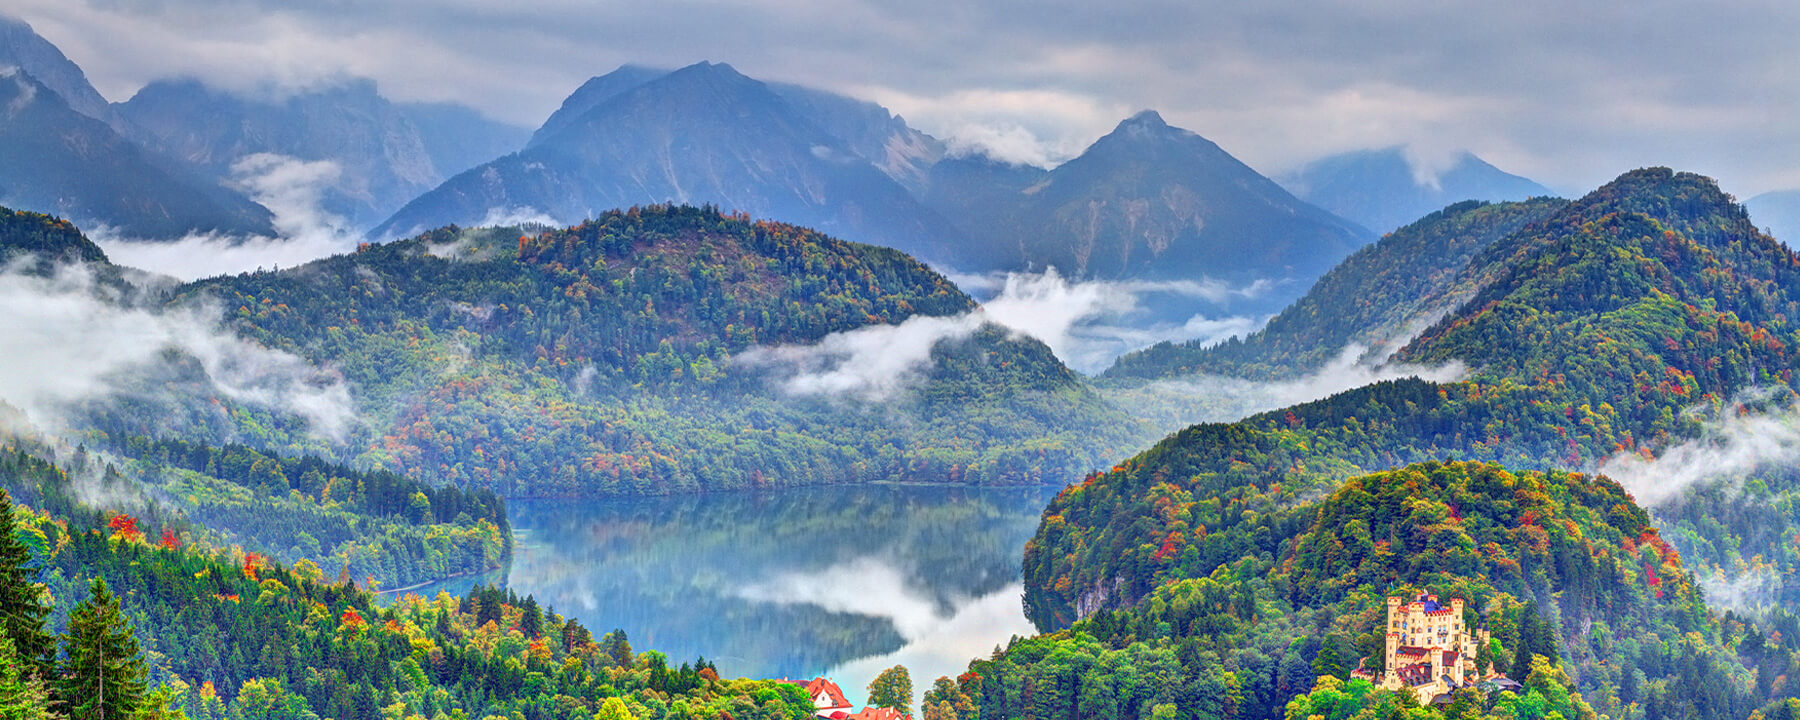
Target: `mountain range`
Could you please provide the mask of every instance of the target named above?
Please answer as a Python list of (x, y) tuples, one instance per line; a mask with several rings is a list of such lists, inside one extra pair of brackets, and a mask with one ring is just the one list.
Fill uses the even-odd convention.
[(75, 110), (57, 93), (20, 68), (0, 73), (0, 203), (54, 213), (118, 232), (153, 238), (178, 238), (190, 233), (273, 234), (270, 211), (197, 172), (140, 148), (104, 122)]
[(1428, 161), (1410, 159), (1405, 147), (1349, 152), (1319, 159), (1276, 179), (1297, 196), (1382, 235), (1447, 205), (1465, 200), (1512, 201), (1555, 195), (1552, 191), (1526, 178), (1506, 173), (1467, 151), (1456, 153), (1444, 168), (1431, 167)]

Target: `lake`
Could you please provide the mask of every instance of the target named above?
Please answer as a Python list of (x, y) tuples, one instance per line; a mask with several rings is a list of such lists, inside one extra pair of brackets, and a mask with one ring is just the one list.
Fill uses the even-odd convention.
[(937, 676), (961, 674), (971, 657), (986, 656), (1013, 636), (1035, 633), (1021, 609), (1020, 558), (1055, 488), (971, 488), (905, 485), (865, 485), (613, 500), (522, 500), (509, 503), (516, 544), (514, 560), (508, 571), (417, 590), (459, 593), (476, 583), (500, 581), (600, 633), (623, 628), (636, 650), (661, 650), (674, 666), (704, 655), (725, 676), (809, 678), (822, 674), (834, 678), (860, 707), (869, 680), (886, 667), (904, 663), (912, 674), (916, 694), (925, 691)]

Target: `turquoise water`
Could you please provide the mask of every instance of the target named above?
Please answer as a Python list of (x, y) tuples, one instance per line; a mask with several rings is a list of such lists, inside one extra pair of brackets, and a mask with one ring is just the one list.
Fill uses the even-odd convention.
[(580, 621), (598, 635), (616, 628), (625, 630), (635, 648), (662, 650), (674, 666), (704, 655), (726, 676), (809, 678), (821, 674), (833, 676), (858, 703), (873, 675), (894, 664), (907, 664), (920, 692), (938, 675), (957, 675), (972, 657), (987, 655), (1013, 635), (1033, 633), (1021, 610), (1020, 556), (1055, 488), (978, 489), (931, 486), (874, 485), (594, 501), (517, 501), (510, 504), (516, 546), (514, 562), (506, 572), (460, 579), (415, 591), (461, 593), (474, 583), (504, 581), (511, 588)]

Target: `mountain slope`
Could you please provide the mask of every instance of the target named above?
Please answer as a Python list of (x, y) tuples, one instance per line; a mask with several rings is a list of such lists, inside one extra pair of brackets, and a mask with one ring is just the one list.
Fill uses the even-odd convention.
[(542, 138), (526, 150), (461, 174), (408, 204), (371, 234), (378, 237), (411, 233), (449, 223), (477, 224), (495, 210), (534, 209), (562, 223), (575, 223), (609, 209), (659, 202), (703, 203), (811, 227), (849, 239), (897, 248), (924, 259), (945, 258), (955, 249), (952, 229), (934, 214), (923, 208), (897, 183), (763, 85), (724, 65), (703, 63), (679, 70), (611, 97), (553, 135)]
[(527, 129), (494, 121), (463, 105), (446, 103), (402, 103), (395, 106), (417, 130), (421, 143), (430, 157), (434, 169), (440, 177), (449, 177), (485, 162), (515, 151), (524, 146), (530, 134)]
[[(1075, 277), (1115, 280), (1218, 280), (1240, 289), (1262, 287), (1260, 292), (1241, 292), (1230, 301), (1233, 311), (1278, 309), (1336, 263), (1372, 239), (1363, 229), (1299, 200), (1201, 136), (1167, 125), (1158, 114), (1146, 111), (1124, 121), (1085, 152), (1016, 192), (999, 193), (992, 203), (970, 203), (955, 196), (959, 183), (932, 192), (939, 208), (970, 235), (989, 234), (969, 249), (959, 270), (997, 271), (1053, 267)], [(1219, 310), (1219, 303), (1191, 303), (1164, 314), (1179, 323), (1201, 309)]]
[(1357, 228), (1297, 200), (1202, 137), (1167, 125), (1156, 113), (1146, 112), (1128, 119), (1078, 157), (1056, 168), (1043, 182), (1028, 190), (1033, 210), (1047, 221), (1041, 232), (1026, 237), (1025, 252), (1033, 263), (1058, 266), (1082, 277), (1191, 277), (1194, 272), (1227, 278), (1310, 278), (1326, 271), (1370, 239)]
[(1489, 204), (1469, 200), (1437, 211), (1364, 247), (1320, 279), (1308, 293), (1247, 338), (1234, 338), (1213, 346), (1163, 343), (1120, 358), (1106, 373), (1111, 378), (1151, 379), (1200, 373), (1264, 379), (1290, 377), (1315, 370), (1354, 344), (1380, 356), (1371, 358), (1379, 362), (1431, 322), (1465, 302), (1475, 287), (1456, 281), (1476, 253), (1525, 226), (1548, 217), (1568, 203), (1554, 199), (1539, 199), (1526, 202)]
[(1027, 560), (1027, 596), (1040, 624), (1050, 625), (1106, 607), (1129, 606), (1175, 572), (1169, 564), (1152, 561), (1138, 543), (1167, 534), (1169, 519), (1150, 516), (1140, 501), (1150, 487), (1166, 480), (1196, 495), (1243, 503), (1245, 510), (1272, 511), (1351, 475), (1420, 460), (1450, 457), (1508, 462), (1525, 467), (1588, 468), (1622, 451), (1656, 452), (1699, 432), (1698, 420), (1683, 412), (1692, 404), (1720, 401), (1759, 385), (1792, 393), (1796, 328), (1787, 318), (1800, 317), (1800, 258), (1755, 230), (1742, 210), (1707, 178), (1656, 168), (1631, 173), (1482, 250), (1462, 273), (1478, 288), (1469, 301), (1416, 338), (1396, 356), (1415, 364), (1457, 361), (1473, 368), (1470, 380), (1443, 386), (1411, 380), (1383, 383), (1234, 423), (1193, 426), (1109, 472), (1091, 478), (1053, 503)]
[[(984, 718), (1145, 717), (1136, 707), (1200, 708), (1188, 717), (1295, 718), (1289, 699), (1317, 690), (1294, 702), (1332, 706), (1332, 717), (1351, 717), (1342, 690), (1356, 668), (1381, 669), (1389, 633), (1410, 631), (1387, 625), (1385, 599), (1423, 594), (1467, 601), (1463, 626), (1491, 631), (1491, 641), (1469, 660), (1527, 685), (1512, 697), (1488, 683), (1455, 692), (1457, 707), (1494, 707), (1492, 717), (1537, 717), (1523, 708), (1561, 705), (1567, 717), (1701, 717), (1718, 720), (1741, 717), (1781, 694), (1770, 685), (1789, 665), (1791, 651), (1770, 643), (1739, 619), (1710, 613), (1682, 559), (1620, 485), (1607, 479), (1560, 472), (1517, 472), (1486, 463), (1427, 463), (1356, 477), (1322, 498), (1271, 510), (1178, 487), (1174, 473), (1133, 500), (1144, 512), (1172, 520), (1157, 532), (1132, 537), (1144, 546), (1125, 556), (1094, 555), (1122, 569), (1143, 562), (1180, 567), (1179, 579), (1159, 585), (1131, 609), (1101, 610), (1065, 631), (1013, 643), (990, 659), (973, 661)], [(1437, 707), (1403, 712), (1409, 718), (1480, 716)], [(1079, 517), (1047, 515), (1047, 534)], [(1664, 650), (1661, 637), (1684, 636), (1682, 648)], [(1077, 485), (1063, 494), (1075, 497), (1088, 489)]]
[(559, 108), (549, 116), (541, 126), (534, 131), (526, 146), (534, 147), (579, 121), (588, 112), (621, 94), (669, 74), (669, 70), (626, 64), (606, 74), (590, 78), (567, 97)]
[(1401, 147), (1345, 153), (1317, 160), (1280, 179), (1281, 183), (1299, 197), (1379, 233), (1390, 232), (1448, 204), (1466, 200), (1515, 201), (1554, 194), (1531, 180), (1501, 171), (1471, 153), (1461, 152), (1449, 167), (1428, 178), (1416, 171)]
[(115, 106), (135, 138), (145, 146), (191, 164), (222, 180), (234, 176), (234, 165), (248, 156), (270, 152), (304, 161), (330, 161), (337, 172), (327, 180), (320, 199), (323, 209), (361, 228), (379, 221), (405, 202), (435, 185), (441, 178), (417, 128), (402, 110), (380, 96), (372, 82), (363, 80), (274, 100), (246, 98), (213, 89), (193, 80), (167, 80), (150, 83), (127, 102)]
[(191, 233), (272, 233), (270, 213), (241, 195), (160, 161), (117, 133), (104, 122), (75, 111), (61, 97), (24, 72), (16, 70), (0, 76), (0, 205), (55, 214), (84, 223), (103, 224), (125, 234), (155, 238), (175, 238)]
[(1765, 228), (1777, 239), (1787, 243), (1800, 242), (1800, 190), (1765, 192), (1746, 201), (1746, 207), (1759, 226)]
[(110, 123), (116, 118), (111, 106), (90, 83), (81, 68), (69, 59), (54, 45), (39, 35), (26, 22), (0, 14), (0, 69), (15, 67), (31, 76), (63, 98), (70, 108), (86, 116)]
[[(802, 229), (699, 209), (655, 206), (607, 214), (575, 228), (522, 238), (507, 229), (464, 232), (451, 228), (287, 271), (202, 281), (176, 293), (219, 298), (249, 337), (337, 367), (359, 390), (358, 402), (370, 427), (361, 460), (418, 477), (488, 487), (510, 495), (646, 493), (905, 478), (938, 482), (1019, 483), (1086, 467), (1142, 438), (1142, 430), (1107, 407), (1042, 345), (970, 319), (974, 303), (943, 278), (897, 251), (842, 242)], [(871, 404), (845, 382), (869, 359), (838, 348), (908, 340), (901, 328), (963, 327), (919, 348), (931, 358), (927, 369), (885, 371), (879, 381), (900, 383), (894, 396)]]
[(843, 141), (850, 150), (876, 166), (916, 195), (923, 186), (933, 166), (944, 156), (945, 147), (942, 142), (907, 125), (904, 119), (875, 103), (798, 85), (785, 83), (770, 83), (769, 88), (827, 132)]

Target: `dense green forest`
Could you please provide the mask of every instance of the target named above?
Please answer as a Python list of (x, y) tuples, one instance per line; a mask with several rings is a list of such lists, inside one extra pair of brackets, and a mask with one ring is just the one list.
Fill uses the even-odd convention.
[[(1467, 599), (1467, 626), (1487, 628), (1494, 638), (1476, 663), (1526, 682), (1529, 691), (1517, 698), (1499, 692), (1458, 701), (1457, 716), (1545, 717), (1530, 708), (1587, 706), (1612, 718), (1741, 718), (1771, 700), (1792, 695), (1783, 678), (1800, 658), (1792, 639), (1709, 610), (1683, 561), (1619, 485), (1603, 478), (1560, 472), (1511, 472), (1490, 463), (1428, 463), (1351, 479), (1325, 499), (1263, 514), (1164, 482), (1153, 489), (1146, 503), (1171, 526), (1147, 561), (1171, 565), (1170, 579), (1129, 609), (1102, 608), (1064, 630), (1025, 640), (969, 667), (979, 678), (980, 717), (1037, 718), (1114, 717), (1254, 718), (1309, 717), (1310, 707), (1404, 702), (1345, 681), (1357, 667), (1380, 667), (1387, 596), (1415, 591)], [(1045, 522), (1051, 542), (1065, 525), (1054, 515)]]
[(1362, 248), (1319, 279), (1308, 293), (1249, 336), (1210, 345), (1196, 341), (1178, 344), (1166, 342), (1120, 357), (1104, 376), (1121, 382), (1202, 373), (1261, 379), (1287, 377), (1319, 368), (1348, 346), (1357, 345), (1369, 351), (1393, 350), (1421, 327), (1464, 302), (1474, 287), (1455, 281), (1476, 254), (1493, 243), (1566, 207), (1567, 200), (1541, 198), (1523, 202), (1489, 203), (1470, 201), (1454, 204), (1395, 231)]
[[(1413, 380), (1382, 383), (1234, 423), (1193, 426), (1105, 473), (1092, 474), (1054, 499), (1026, 553), (1027, 612), (1042, 629), (1115, 613), (1135, 623), (1166, 592), (1253, 558), (1280, 558), (1311, 519), (1306, 501), (1360, 474), (1438, 458), (1498, 461), (1525, 468), (1587, 468), (1619, 453), (1652, 452), (1700, 432), (1700, 416), (1685, 411), (1697, 405), (1734, 412), (1746, 392), (1791, 394), (1796, 301), (1800, 299), (1800, 259), (1754, 228), (1737, 205), (1706, 178), (1653, 168), (1634, 172), (1484, 248), (1462, 273), (1479, 289), (1460, 309), (1437, 322), (1397, 355), (1414, 363), (1461, 361), (1472, 368), (1469, 380), (1445, 386)], [(1733, 538), (1795, 537), (1789, 514), (1698, 502), (1682, 505), (1677, 541), (1699, 533), (1730, 545)], [(1778, 577), (1792, 569), (1792, 553), (1749, 554), (1783, 542), (1763, 538), (1759, 547), (1702, 553), (1704, 561), (1769, 563)], [(1763, 483), (1774, 494), (1795, 489), (1773, 473)], [(1583, 688), (1595, 688), (1592, 673), (1577, 673)]]
[[(721, 214), (709, 208), (660, 206), (607, 213), (578, 227), (523, 236), (504, 230), (444, 229), (295, 268), (207, 280), (172, 290), (168, 304), (207, 298), (224, 306), (232, 326), (247, 337), (333, 368), (352, 385), (365, 423), (340, 458), (418, 478), (518, 496), (673, 492), (885, 479), (1012, 484), (1077, 474), (1143, 441), (1144, 427), (1107, 405), (1041, 344), (989, 325), (936, 343), (917, 385), (881, 403), (864, 402), (847, 391), (830, 397), (791, 397), (783, 392), (783, 368), (734, 362), (734, 356), (757, 347), (811, 345), (832, 334), (919, 316), (951, 317), (974, 311), (975, 303), (941, 276), (896, 251), (842, 242), (800, 228)], [(323, 449), (292, 431), (245, 415), (229, 432), (285, 452)], [(102, 418), (135, 434), (151, 434), (138, 407)], [(187, 440), (216, 442), (219, 432), (194, 423), (177, 429)]]
[[(28, 503), (63, 515), (103, 511), (127, 518), (160, 541), (254, 554), (287, 564), (305, 562), (331, 576), (388, 589), (504, 568), (512, 556), (512, 539), (504, 504), (489, 491), (466, 492), (453, 487), (436, 488), (389, 472), (365, 473), (314, 458), (290, 459), (263, 454), (243, 446), (211, 448), (174, 441), (132, 437), (119, 452), (102, 452), (16, 437), (0, 444), (0, 485)], [(44, 475), (25, 472), (36, 464), (58, 460), (67, 472)]]
[[(384, 608), (351, 581), (329, 581), (310, 563), (283, 564), (251, 554), (201, 551), (161, 533), (159, 522), (83, 509), (58, 489), (75, 483), (64, 469), (27, 455), (12, 455), (3, 476), (65, 510), (55, 515), (0, 505), (0, 598), (8, 609), (0, 643), (0, 703), (9, 717), (262, 718), (493, 717), (508, 718), (806, 718), (812, 703), (798, 686), (774, 681), (722, 680), (703, 658), (678, 664), (658, 652), (634, 652), (623, 630), (599, 636), (530, 598), (491, 588), (477, 588), (466, 597), (411, 598)], [(109, 689), (103, 714), (90, 704), (103, 672)], [(66, 632), (61, 653), (41, 654), (57, 634)]]

